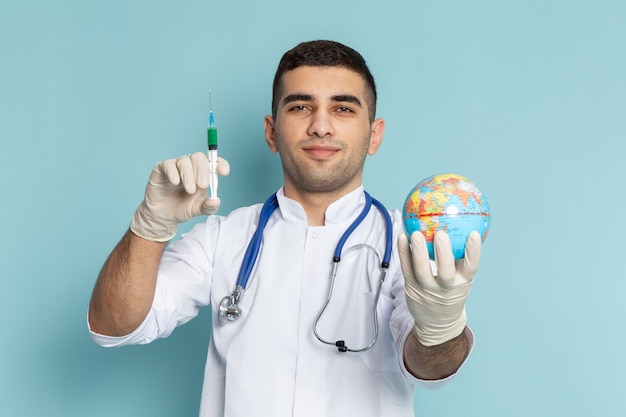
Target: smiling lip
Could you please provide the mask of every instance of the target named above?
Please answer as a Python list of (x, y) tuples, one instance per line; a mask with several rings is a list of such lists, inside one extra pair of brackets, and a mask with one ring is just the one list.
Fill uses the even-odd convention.
[(340, 149), (334, 147), (326, 146), (311, 146), (303, 148), (303, 150), (313, 157), (316, 158), (327, 158), (336, 154)]

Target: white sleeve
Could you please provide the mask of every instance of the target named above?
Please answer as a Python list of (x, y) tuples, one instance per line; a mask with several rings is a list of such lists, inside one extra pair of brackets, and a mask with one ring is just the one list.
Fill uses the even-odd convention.
[(212, 261), (216, 239), (209, 236), (218, 236), (221, 218), (217, 216), (209, 216), (206, 222), (196, 224), (190, 232), (182, 235), (181, 239), (174, 242), (165, 250), (159, 266), (156, 289), (151, 309), (142, 323), (138, 328), (128, 335), (119, 337), (113, 337), (99, 334), (94, 332), (89, 328), (90, 335), (97, 344), (107, 347), (149, 343), (158, 338), (163, 338), (169, 336), (177, 326), (184, 324), (197, 315), (200, 307), (208, 305), (210, 301), (213, 265)]
[(155, 339), (155, 337), (150, 338), (149, 335), (157, 334), (158, 332), (154, 329), (150, 329), (150, 326), (154, 326), (156, 322), (151, 316), (152, 312), (149, 313), (140, 326), (134, 331), (127, 335), (118, 337), (103, 335), (92, 331), (87, 319), (87, 323), (90, 335), (94, 342), (103, 347), (114, 347), (137, 344), (145, 344), (149, 343)]

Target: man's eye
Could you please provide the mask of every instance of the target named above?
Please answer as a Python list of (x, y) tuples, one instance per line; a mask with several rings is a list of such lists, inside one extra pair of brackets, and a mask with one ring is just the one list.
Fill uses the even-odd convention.
[(346, 106), (340, 106), (342, 107), (338, 107), (337, 111), (343, 113), (348, 113), (352, 112), (352, 109)]
[(307, 107), (304, 105), (296, 105), (291, 108), (291, 111), (303, 111), (307, 110)]

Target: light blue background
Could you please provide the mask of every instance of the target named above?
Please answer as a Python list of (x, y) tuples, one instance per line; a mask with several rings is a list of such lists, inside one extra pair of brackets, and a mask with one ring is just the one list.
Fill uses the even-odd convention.
[(412, 186), (427, 175), (452, 171), (472, 178), (488, 197), (493, 213), (492, 228), (467, 311), (478, 340), (472, 358), (454, 382), (438, 392), (418, 390), (415, 403), (420, 416), (626, 416), (624, 372), (626, 368), (624, 237), (626, 129), (626, 1), (494, 1), (360, 0), (300, 2), (277, 0), (240, 2), (207, 0), (169, 1), (3, 0), (0, 10), (0, 118), (2, 201), (0, 208), (0, 318), (0, 416), (196, 416), (209, 329), (208, 310), (168, 338), (148, 346), (111, 349), (96, 347), (88, 337), (85, 320), (89, 297), (99, 269), (127, 227), (153, 165), (159, 160), (204, 149), (210, 88), (220, 135), (220, 153), (232, 163), (232, 176), (221, 180), (222, 213), (263, 200), (282, 183), (279, 161), (263, 144), (262, 119), (270, 111), (271, 81), (280, 55), (300, 41), (325, 37), (347, 43), (365, 55), (380, 87), (379, 114), (388, 124), (381, 152), (367, 161), (365, 187), (389, 207), (400, 207)]

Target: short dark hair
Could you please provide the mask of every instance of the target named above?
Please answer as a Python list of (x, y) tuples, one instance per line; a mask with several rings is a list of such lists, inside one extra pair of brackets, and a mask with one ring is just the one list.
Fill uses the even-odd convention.
[(357, 51), (338, 42), (326, 40), (315, 40), (301, 43), (285, 53), (280, 60), (273, 82), (272, 115), (276, 118), (278, 102), (282, 93), (282, 74), (302, 66), (319, 66), (342, 67), (354, 71), (362, 77), (366, 84), (366, 99), (369, 110), (370, 121), (374, 120), (376, 112), (376, 104), (377, 96), (375, 82), (364, 58)]

